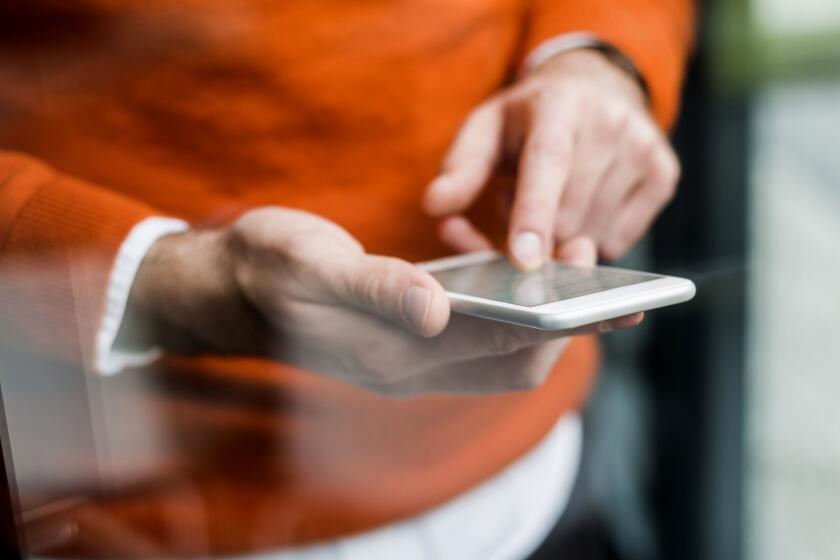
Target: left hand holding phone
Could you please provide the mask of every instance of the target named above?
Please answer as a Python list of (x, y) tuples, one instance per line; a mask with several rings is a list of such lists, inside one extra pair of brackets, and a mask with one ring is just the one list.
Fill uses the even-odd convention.
[[(133, 339), (158, 345), (171, 352), (262, 356), (320, 372), (386, 395), (401, 396), (434, 393), (484, 393), (529, 389), (542, 384), (564, 347), (564, 337), (632, 326), (642, 321), (640, 314), (568, 331), (549, 332), (459, 315), (451, 315), (446, 292), (430, 274), (403, 260), (366, 254), (360, 244), (340, 227), (313, 214), (268, 206), (248, 213), (226, 229), (183, 233), (165, 237), (154, 246), (142, 266), (133, 287), (121, 343), (131, 345)], [(561, 252), (566, 259), (579, 264), (595, 264), (595, 247), (589, 240), (577, 239), (565, 244)]]

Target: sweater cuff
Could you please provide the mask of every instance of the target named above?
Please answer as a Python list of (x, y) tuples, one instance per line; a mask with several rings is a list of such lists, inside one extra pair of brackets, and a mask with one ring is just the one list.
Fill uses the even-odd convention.
[(165, 236), (186, 231), (190, 228), (187, 223), (181, 220), (151, 216), (134, 226), (120, 247), (108, 283), (104, 310), (100, 326), (96, 336), (96, 370), (99, 374), (107, 376), (114, 375), (127, 368), (147, 365), (157, 359), (161, 353), (159, 349), (152, 347), (144, 349), (122, 349), (115, 343), (123, 323), (128, 301), (138, 270), (149, 251), (156, 242)]

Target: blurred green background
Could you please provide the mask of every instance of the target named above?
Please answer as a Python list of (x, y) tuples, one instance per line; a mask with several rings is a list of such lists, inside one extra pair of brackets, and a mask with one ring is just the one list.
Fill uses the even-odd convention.
[(840, 77), (840, 3), (835, 0), (712, 0), (707, 3), (708, 35), (714, 63), (714, 79), (723, 92), (735, 92), (766, 86), (780, 80), (804, 80), (816, 78)]

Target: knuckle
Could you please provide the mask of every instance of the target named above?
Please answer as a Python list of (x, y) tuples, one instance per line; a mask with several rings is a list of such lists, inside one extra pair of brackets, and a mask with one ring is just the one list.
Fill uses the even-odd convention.
[(401, 291), (402, 286), (407, 283), (406, 278), (410, 277), (411, 273), (409, 265), (398, 260), (389, 258), (369, 274), (363, 274), (359, 280), (357, 296), (362, 303), (380, 312), (385, 312), (389, 304)]
[(546, 109), (563, 102), (567, 99), (566, 91), (563, 82), (555, 80), (545, 80), (538, 82), (534, 81), (534, 85), (529, 91), (531, 104), (539, 110)]
[[(279, 243), (283, 251), (282, 251), (289, 260), (295, 260), (303, 263), (308, 261), (314, 245), (313, 241), (313, 237), (305, 232), (290, 234)], [(323, 241), (322, 238), (317, 241)]]
[(630, 141), (631, 149), (637, 154), (642, 157), (652, 153), (656, 147), (659, 141), (659, 135), (655, 129), (648, 123), (639, 118), (632, 125), (628, 127), (628, 133), (630, 136)]
[(355, 298), (363, 305), (369, 305), (378, 308), (381, 300), (378, 296), (384, 290), (383, 286), (385, 282), (385, 278), (382, 272), (378, 271), (375, 273), (362, 275), (355, 284)]
[(535, 137), (531, 143), (529, 153), (534, 159), (556, 165), (565, 165), (570, 161), (571, 155), (571, 144), (567, 139), (560, 137), (553, 138), (539, 137)]
[(651, 200), (658, 203), (666, 202), (672, 199), (676, 192), (676, 189), (680, 174), (680, 166), (676, 158), (667, 153), (665, 156), (657, 158), (657, 162), (654, 167), (652, 181), (648, 190), (648, 195)]
[(616, 135), (622, 131), (628, 123), (629, 117), (629, 112), (628, 108), (621, 104), (612, 102), (602, 103), (595, 111), (595, 120), (596, 126), (603, 134), (611, 136)]

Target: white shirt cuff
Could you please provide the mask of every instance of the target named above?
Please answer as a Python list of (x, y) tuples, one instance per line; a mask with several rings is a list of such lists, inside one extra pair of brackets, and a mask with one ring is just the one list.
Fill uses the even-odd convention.
[(140, 266), (153, 245), (164, 236), (189, 230), (188, 223), (181, 220), (158, 217), (150, 217), (135, 225), (119, 249), (110, 277), (106, 295), (105, 307), (99, 330), (96, 336), (96, 370), (99, 374), (107, 376), (114, 375), (127, 368), (146, 365), (157, 359), (161, 353), (159, 349), (152, 347), (140, 350), (128, 350), (116, 348), (115, 344), (117, 336), (123, 323), (130, 293)]

